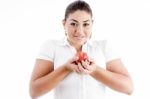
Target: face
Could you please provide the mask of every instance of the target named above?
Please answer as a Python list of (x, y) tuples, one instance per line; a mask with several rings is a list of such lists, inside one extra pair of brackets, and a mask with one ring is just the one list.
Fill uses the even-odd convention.
[(67, 17), (66, 21), (63, 21), (64, 28), (66, 33), (67, 38), (70, 44), (74, 46), (82, 46), (85, 42), (89, 40), (91, 36), (92, 26), (92, 19), (90, 14), (85, 11), (82, 11), (78, 10), (73, 13), (69, 14), (68, 19)]

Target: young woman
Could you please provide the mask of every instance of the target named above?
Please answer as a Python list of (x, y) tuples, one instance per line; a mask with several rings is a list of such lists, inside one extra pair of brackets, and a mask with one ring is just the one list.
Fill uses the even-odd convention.
[[(32, 99), (36, 99), (40, 96), (50, 92), (54, 87), (55, 99), (104, 99), (105, 86), (111, 87), (110, 88), (123, 93), (130, 94), (133, 92), (133, 84), (130, 76), (127, 70), (124, 66), (121, 60), (109, 45), (109, 43), (105, 40), (91, 41), (93, 20), (92, 19), (92, 11), (89, 5), (84, 1), (78, 0), (73, 2), (66, 8), (65, 17), (63, 21), (63, 24), (65, 31), (66, 38), (62, 40), (49, 40), (43, 44), (36, 60), (35, 66), (32, 75), (30, 83), (30, 94)], [(77, 62), (81, 56), (77, 56), (77, 53), (86, 52), (88, 58), (85, 60), (80, 60), (80, 62)]]

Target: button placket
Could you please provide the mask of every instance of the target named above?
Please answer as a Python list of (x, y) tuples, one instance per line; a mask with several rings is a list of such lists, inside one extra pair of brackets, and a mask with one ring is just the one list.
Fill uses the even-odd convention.
[[(86, 75), (81, 75), (82, 87), (82, 99), (86, 99), (86, 84), (84, 83), (86, 83), (85, 79), (86, 81)], [(87, 50), (87, 44), (84, 44), (82, 47), (82, 51), (88, 53)]]
[[(78, 74), (78, 78), (79, 78), (77, 82), (79, 84), (75, 87), (78, 87), (78, 96), (79, 94), (78, 99), (84, 99), (83, 96), (83, 88), (82, 81), (83, 83), (82, 79), (82, 75)], [(77, 52), (76, 49), (72, 46), (69, 45), (70, 50), (72, 54), (73, 57)]]
[[(85, 78), (86, 75), (78, 74), (79, 75), (79, 79), (78, 83), (79, 81), (79, 87), (78, 85), (79, 92), (78, 90), (79, 94), (79, 99), (86, 99), (86, 91)], [(74, 55), (78, 52), (76, 50), (73, 46), (69, 46), (71, 51), (72, 55)], [(82, 51), (87, 53), (87, 44), (84, 44), (82, 47)]]

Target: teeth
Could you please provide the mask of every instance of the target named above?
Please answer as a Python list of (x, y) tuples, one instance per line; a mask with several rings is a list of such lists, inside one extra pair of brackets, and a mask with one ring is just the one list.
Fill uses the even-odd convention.
[(82, 37), (74, 36), (77, 38), (84, 38)]
[(78, 39), (82, 39), (84, 37), (75, 37)]

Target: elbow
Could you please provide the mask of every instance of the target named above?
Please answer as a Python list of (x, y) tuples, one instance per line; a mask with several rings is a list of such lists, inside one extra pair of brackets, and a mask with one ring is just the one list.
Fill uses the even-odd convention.
[(118, 91), (127, 95), (132, 95), (134, 90), (134, 88), (133, 84), (131, 80), (126, 80), (121, 83), (117, 85), (119, 86), (117, 87)]
[(126, 94), (128, 95), (132, 95), (133, 91), (133, 89), (131, 89), (127, 91)]
[(131, 91), (126, 94), (128, 95), (132, 95), (133, 91)]
[(126, 94), (128, 95), (132, 95), (134, 90), (134, 89), (133, 85), (130, 85), (127, 90)]
[(132, 82), (131, 82), (127, 84), (126, 83), (126, 88), (125, 89), (127, 90), (124, 92), (128, 95), (132, 95), (134, 90), (134, 87)]
[(37, 91), (34, 85), (32, 84), (30, 84), (30, 88), (29, 91), (31, 99), (37, 99), (38, 97)]
[(37, 99), (37, 96), (35, 91), (31, 88), (30, 89), (30, 95), (31, 99)]
[(121, 85), (118, 90), (118, 91), (127, 95), (132, 95), (132, 94), (134, 90), (133, 86), (123, 85)]
[(32, 92), (30, 92), (30, 95), (31, 99), (37, 99), (36, 95)]
[(37, 99), (37, 98), (36, 94), (32, 91), (30, 91), (30, 95), (31, 99)]

